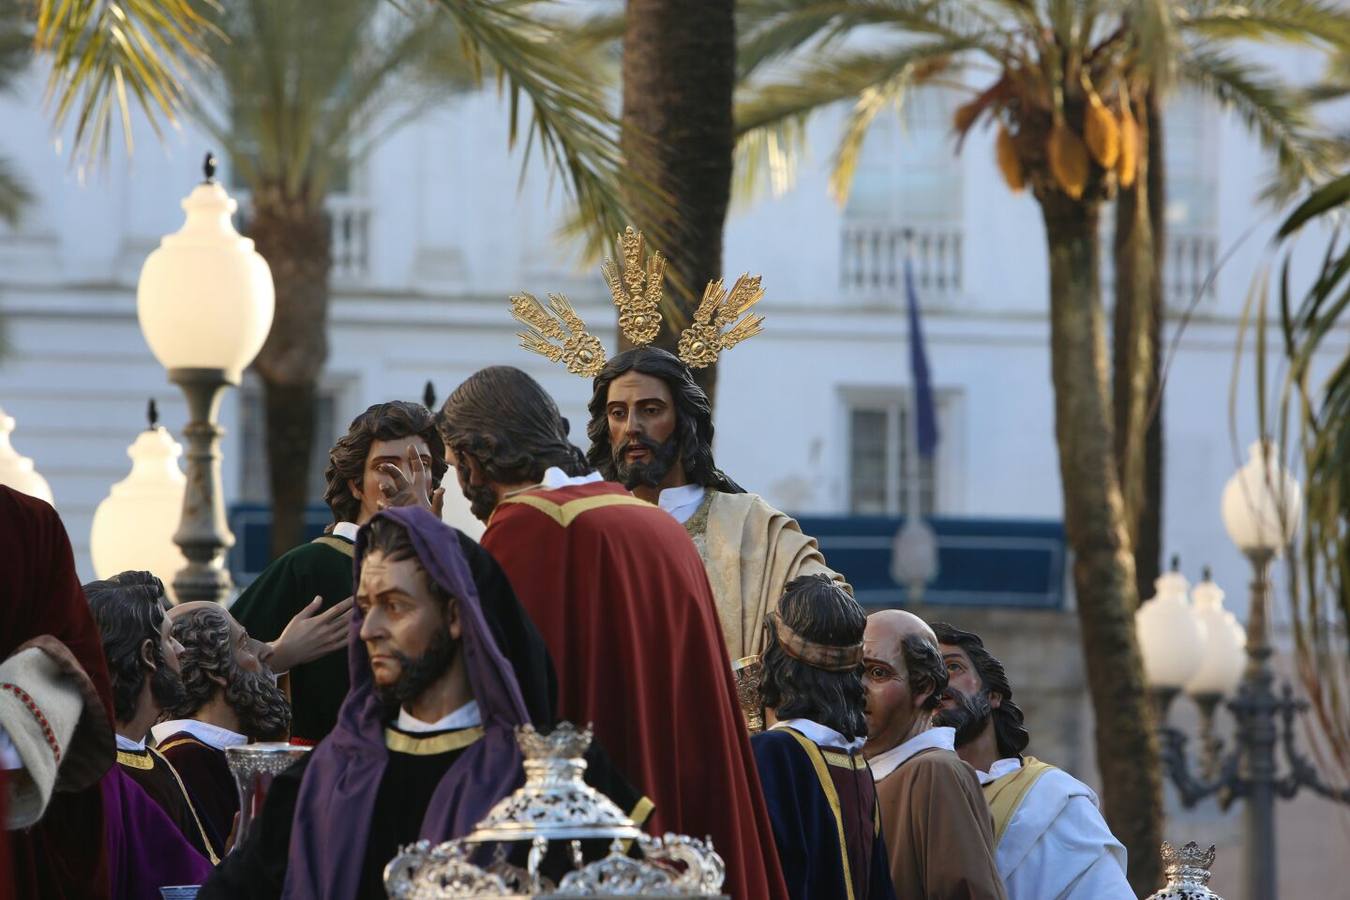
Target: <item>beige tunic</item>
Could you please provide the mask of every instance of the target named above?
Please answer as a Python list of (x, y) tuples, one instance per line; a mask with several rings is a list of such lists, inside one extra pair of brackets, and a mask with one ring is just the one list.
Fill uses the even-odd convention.
[(803, 534), (795, 519), (772, 507), (756, 494), (709, 491), (697, 510), (685, 524), (705, 565), (717, 605), (731, 661), (762, 653), (764, 616), (777, 605), (787, 583), (800, 575), (826, 574), (852, 592), (843, 576), (828, 568), (814, 538)]
[(992, 818), (975, 771), (950, 750), (932, 748), (921, 750), (875, 784), (897, 900), (1006, 900), (1006, 893), (995, 864)]

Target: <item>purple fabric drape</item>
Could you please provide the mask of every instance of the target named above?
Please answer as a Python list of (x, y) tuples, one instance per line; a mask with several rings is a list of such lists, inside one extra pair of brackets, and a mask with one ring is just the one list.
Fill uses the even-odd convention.
[[(494, 642), (481, 608), (478, 591), (459, 543), (459, 533), (422, 509), (400, 508), (383, 511), (375, 517), (393, 520), (407, 529), (422, 567), (437, 584), (458, 600), (462, 630), (461, 645), (472, 690), (483, 719), (484, 737), (465, 750), (448, 769), (431, 798), (423, 820), (420, 837), (437, 843), (469, 833), (497, 801), (523, 783), (521, 760), (513, 729), (530, 721), (513, 670)], [(289, 864), (283, 895), (288, 900), (351, 900), (360, 882), (366, 843), (380, 783), (388, 759), (380, 701), (375, 692), (366, 649), (359, 637), (362, 620), (359, 609), (351, 624), (348, 648), (351, 686), (334, 731), (314, 749), (300, 788), (289, 848)], [(361, 528), (356, 541), (354, 583), (358, 585), (368, 539), (368, 527)]]

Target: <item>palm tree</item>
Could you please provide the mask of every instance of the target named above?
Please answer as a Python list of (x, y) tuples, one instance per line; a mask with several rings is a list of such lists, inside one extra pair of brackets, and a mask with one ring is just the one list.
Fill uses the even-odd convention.
[[(1157, 747), (1132, 620), (1138, 600), (1126, 499), (1117, 463), (1100, 272), (1099, 226), (1102, 208), (1120, 186), (1143, 185), (1140, 175), (1147, 158), (1138, 132), (1147, 92), (1179, 77), (1236, 108), (1286, 167), (1313, 167), (1316, 151), (1296, 99), (1267, 71), (1246, 64), (1221, 44), (1241, 26), (1244, 37), (1284, 36), (1315, 11), (1338, 42), (1347, 34), (1346, 19), (1334, 10), (1296, 0), (1257, 0), (1240, 8), (1211, 4), (1106, 3), (1089, 0), (963, 0), (959, 2), (746, 0), (742, 65), (749, 74), (769, 61), (791, 70), (790, 75), (761, 79), (738, 108), (738, 126), (747, 141), (781, 138), (813, 112), (838, 102), (854, 103), (836, 157), (833, 187), (844, 196), (864, 137), (877, 115), (901, 102), (913, 86), (935, 82), (953, 83), (992, 70), (991, 81), (955, 114), (958, 139), (983, 120), (997, 127), (997, 164), (1014, 191), (1029, 187), (1041, 210), (1049, 252), (1051, 360), (1066, 535), (1074, 554), (1074, 577), (1089, 686), (1096, 717), (1096, 741), (1106, 818), (1129, 851), (1131, 885), (1148, 894), (1160, 881), (1161, 785)], [(1137, 204), (1135, 223), (1148, 227), (1147, 198)]]
[(622, 226), (617, 131), (599, 86), (591, 80), (560, 29), (539, 16), (536, 1), (452, 0), (404, 11), (380, 0), (230, 0), (214, 23), (218, 36), (207, 44), (215, 72), (197, 79), (217, 91), (195, 107), (197, 116), (225, 147), (251, 194), (250, 234), (271, 267), (276, 287), (276, 309), (272, 330), (254, 365), (263, 383), (269, 476), (273, 515), (272, 550), (277, 555), (300, 541), (314, 431), (317, 383), (326, 360), (331, 230), (324, 203), (345, 165), (362, 156), (378, 138), (436, 98), (477, 85), (485, 69), (498, 75), (510, 95), (513, 142), (520, 127), (520, 99), (528, 100), (527, 143), (540, 147), (552, 167), (566, 174), (582, 218), (598, 233), (616, 233)]
[[(667, 256), (673, 296), (666, 299), (667, 324), (654, 343), (674, 352), (682, 326), (690, 321), (705, 284), (722, 276), (723, 229), (731, 195), (734, 138), (733, 102), (736, 80), (735, 0), (627, 0), (623, 31), (623, 143), (644, 183), (657, 189), (652, 202), (635, 204), (638, 225), (650, 236), (664, 236), (658, 243)], [(717, 367), (713, 365), (695, 370), (695, 377), (711, 399), (715, 397)]]

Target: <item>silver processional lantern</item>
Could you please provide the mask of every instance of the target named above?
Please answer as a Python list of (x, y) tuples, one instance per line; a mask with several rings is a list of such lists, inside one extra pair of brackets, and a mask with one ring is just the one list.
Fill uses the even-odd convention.
[[(525, 785), (498, 803), (470, 835), (435, 846), (425, 840), (405, 848), (385, 869), (385, 885), (392, 900), (517, 900), (534, 897), (603, 898), (607, 899), (647, 897), (721, 898), (726, 866), (709, 841), (669, 833), (660, 839), (646, 835), (613, 802), (584, 783), (585, 755), (593, 737), (590, 729), (580, 732), (565, 722), (544, 736), (527, 725), (517, 730), (517, 739), (524, 757)], [(560, 843), (565, 847), (572, 867), (555, 882), (540, 871), (551, 845)], [(601, 859), (585, 864), (581, 840), (608, 840), (610, 853)], [(528, 846), (525, 868), (510, 863), (512, 846)], [(642, 858), (631, 857), (626, 849), (635, 843)]]

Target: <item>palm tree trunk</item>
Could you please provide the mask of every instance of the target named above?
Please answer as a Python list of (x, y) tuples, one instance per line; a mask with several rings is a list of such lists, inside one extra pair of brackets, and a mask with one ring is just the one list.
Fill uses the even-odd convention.
[[(668, 322), (654, 344), (674, 351), (681, 329), (691, 316), (709, 279), (721, 278), (723, 230), (730, 197), (733, 160), (733, 101), (736, 50), (733, 0), (628, 0), (623, 45), (622, 147), (636, 174), (662, 194), (661, 202), (634, 202), (640, 221), (633, 223), (644, 230), (672, 236), (661, 249), (667, 257), (672, 293), (685, 316), (685, 322)], [(695, 370), (695, 377), (711, 399), (715, 400), (716, 366)]]
[(327, 213), (298, 198), (288, 197), (279, 186), (268, 185), (254, 191), (249, 232), (271, 269), (276, 291), (276, 307), (271, 332), (254, 364), (263, 382), (269, 483), (272, 509), (271, 548), (273, 559), (303, 541), (304, 508), (314, 498), (309, 495), (310, 462), (315, 436), (317, 386), (328, 353), (327, 330), (331, 237)]
[(1125, 502), (1127, 523), (1135, 558), (1137, 598), (1149, 597), (1161, 568), (1161, 498), (1162, 428), (1159, 386), (1161, 339), (1163, 246), (1159, 241), (1162, 204), (1152, 191), (1156, 178), (1161, 192), (1162, 160), (1153, 153), (1154, 146), (1161, 153), (1160, 139), (1154, 136), (1156, 102), (1150, 97), (1138, 107), (1135, 117), (1148, 141), (1134, 186), (1120, 191), (1117, 202), (1114, 247), (1115, 294), (1113, 338), (1113, 396), (1117, 469)]
[(1099, 202), (1074, 201), (1055, 191), (1040, 197), (1050, 253), (1052, 371), (1066, 534), (1074, 556), (1073, 572), (1090, 693), (1094, 707), (1096, 755), (1101, 775), (1103, 808), (1108, 823), (1129, 851), (1129, 881), (1140, 895), (1149, 894), (1160, 882), (1159, 846), (1162, 836), (1161, 777), (1153, 714), (1147, 699), (1133, 616), (1137, 601), (1133, 560), (1115, 459), (1099, 266)]

